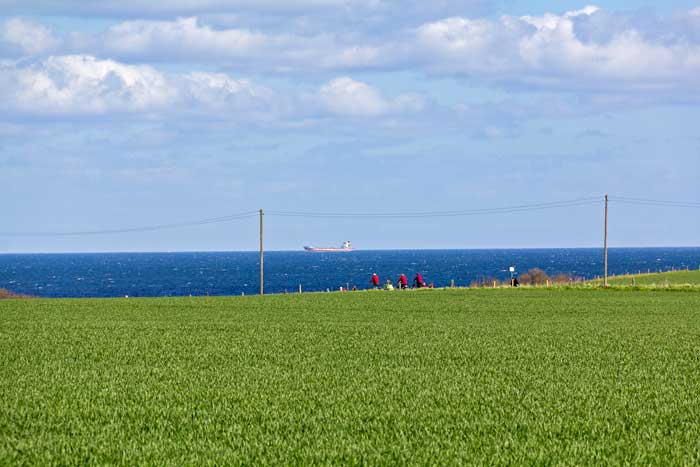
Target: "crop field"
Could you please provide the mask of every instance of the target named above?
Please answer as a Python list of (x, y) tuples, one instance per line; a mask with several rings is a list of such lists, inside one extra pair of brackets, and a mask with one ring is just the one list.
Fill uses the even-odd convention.
[(553, 465), (700, 465), (700, 293), (693, 291), (664, 291), (495, 289), (333, 293), (257, 297), (77, 300), (7, 300), (0, 302), (0, 465), (215, 465), (353, 465), (366, 464), (399, 465)]
[[(653, 285), (657, 286), (674, 285), (691, 285), (695, 286), (700, 285), (700, 270), (694, 270), (690, 271), (676, 271), (657, 273), (625, 275), (621, 276), (609, 277), (609, 284), (615, 286), (626, 286), (637, 285), (642, 286)], [(591, 283), (602, 284), (602, 279), (591, 281)]]

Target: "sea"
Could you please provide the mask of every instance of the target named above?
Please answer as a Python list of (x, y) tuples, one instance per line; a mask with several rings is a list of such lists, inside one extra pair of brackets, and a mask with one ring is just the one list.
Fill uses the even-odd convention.
[[(0, 287), (19, 293), (40, 297), (145, 297), (223, 295), (251, 295), (259, 293), (259, 252), (175, 252), (171, 253), (77, 253), (55, 254), (0, 254)], [(590, 279), (603, 274), (603, 252), (601, 248), (579, 249), (388, 250), (358, 251), (339, 253), (310, 253), (302, 251), (266, 251), (264, 258), (264, 293), (297, 293), (300, 285), (303, 291), (336, 291), (343, 287), (366, 289), (373, 273), (377, 272), (383, 284), (388, 278), (395, 282), (402, 272), (410, 279), (419, 271), (426, 282), (438, 287), (449, 286), (454, 281), (455, 286), (468, 286), (472, 283), (490, 279), (507, 280), (510, 276), (510, 267), (514, 267), (516, 276), (533, 268), (541, 268), (552, 277), (561, 273), (584, 279)], [(683, 248), (609, 248), (609, 274), (668, 271), (675, 269), (700, 269), (700, 247)]]

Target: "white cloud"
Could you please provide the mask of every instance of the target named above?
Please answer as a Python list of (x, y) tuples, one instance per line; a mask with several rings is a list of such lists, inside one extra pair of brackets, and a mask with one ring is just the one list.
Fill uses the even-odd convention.
[(278, 120), (287, 117), (293, 110), (288, 98), (282, 97), (273, 90), (263, 86), (257, 85), (246, 79), (235, 79), (225, 73), (191, 72), (177, 78), (179, 93), (179, 99), (176, 105), (198, 111), (205, 115), (218, 115), (233, 120), (251, 122)]
[[(99, 38), (105, 54), (132, 60), (160, 60), (223, 63), (240, 68), (267, 71), (316, 71), (363, 69), (389, 70), (404, 69), (433, 73), (462, 75), (489, 82), (524, 84), (530, 86), (552, 86), (564, 89), (618, 90), (623, 88), (658, 89), (697, 86), (700, 57), (700, 37), (694, 29), (697, 22), (694, 10), (681, 17), (656, 24), (652, 32), (644, 22), (612, 21), (598, 6), (587, 7), (559, 15), (551, 14), (518, 17), (504, 16), (496, 20), (453, 17), (427, 23), (408, 31), (401, 32), (377, 44), (363, 36), (344, 37), (341, 33), (301, 34), (273, 34), (240, 28), (216, 29), (202, 23), (196, 18), (184, 18), (173, 21), (128, 21), (116, 25)], [(585, 32), (602, 28), (609, 31), (606, 36), (585, 37)]]
[(310, 115), (332, 115), (340, 117), (376, 117), (414, 114), (423, 110), (424, 102), (420, 96), (404, 94), (388, 99), (377, 89), (365, 83), (346, 77), (334, 79), (312, 93), (299, 88), (294, 92), (279, 93), (267, 87), (258, 85), (247, 79), (237, 79), (227, 74), (207, 72), (167, 73), (148, 65), (131, 65), (84, 55), (50, 56), (30, 65), (20, 65), (8, 61), (0, 62), (0, 111), (4, 111), (6, 116), (18, 113), (25, 115), (108, 115), (123, 113), (166, 117), (176, 115), (223, 119), (241, 122), (283, 122)]
[(349, 45), (345, 49), (334, 34), (309, 35), (273, 34), (239, 28), (215, 29), (200, 22), (198, 18), (192, 17), (168, 21), (126, 21), (111, 28), (98, 39), (104, 53), (124, 59), (150, 61), (192, 61), (234, 65), (239, 69), (244, 67), (277, 71), (308, 69), (332, 69), (365, 66), (375, 63), (382, 58), (374, 47)]
[(0, 24), (0, 46), (4, 44), (6, 48), (15, 49), (20, 53), (26, 55), (34, 55), (49, 52), (58, 49), (61, 44), (61, 40), (54, 36), (53, 32), (45, 26), (15, 18)]
[(628, 88), (641, 89), (667, 89), (677, 87), (698, 86), (700, 81), (696, 78), (700, 72), (700, 44), (680, 38), (671, 43), (655, 42), (647, 38), (636, 28), (626, 28), (614, 32), (606, 42), (583, 41), (577, 34), (576, 23), (580, 17), (593, 17), (601, 10), (595, 7), (586, 8), (558, 16), (550, 14), (538, 17), (528, 16), (518, 18), (505, 16), (497, 20), (471, 20), (463, 18), (451, 18), (423, 25), (416, 30), (416, 49), (423, 60), (422, 65), (432, 72), (460, 74), (484, 80), (573, 89), (586, 88), (604, 90)]
[(172, 100), (176, 92), (163, 75), (151, 67), (126, 65), (109, 60), (99, 60), (89, 56), (62, 56), (49, 58), (35, 66), (7, 70), (12, 87), (5, 89), (3, 101), (21, 111), (32, 113), (102, 113), (110, 111), (139, 111), (160, 108)]
[(90, 35), (75, 32), (60, 37), (45, 26), (14, 18), (0, 25), (0, 57), (6, 49), (10, 56), (21, 55), (29, 56), (40, 55), (48, 56), (52, 53), (98, 55), (125, 61), (153, 62), (210, 63), (267, 71), (328, 70), (377, 67), (381, 68), (388, 65), (387, 56), (389, 51), (382, 47), (369, 44), (357, 44), (334, 33), (306, 34), (282, 33), (271, 33), (243, 28), (215, 28), (206, 24), (196, 17), (187, 17), (168, 21), (146, 20), (133, 20), (121, 22), (112, 26), (103, 32)]
[(561, 21), (582, 16), (588, 16), (592, 15), (600, 10), (600, 8), (596, 6), (587, 6), (582, 9), (568, 12), (561, 16), (548, 13), (542, 16), (532, 16), (526, 15), (519, 18), (521, 20), (536, 27), (538, 30), (555, 29), (563, 22)]
[[(509, 89), (516, 87), (596, 92), (627, 91), (667, 92), (696, 90), (700, 84), (700, 22), (696, 9), (668, 18), (640, 19), (621, 13), (610, 13), (593, 5), (567, 13), (490, 19), (473, 19), (456, 16), (426, 23), (408, 30), (383, 31), (381, 41), (375, 36), (328, 31), (317, 33), (268, 32), (240, 27), (216, 28), (195, 17), (164, 21), (142, 20), (124, 21), (101, 33), (56, 35), (44, 26), (17, 20), (9, 20), (0, 31), (0, 50), (11, 46), (22, 50), (26, 56), (46, 56), (55, 53), (109, 57), (122, 62), (195, 64), (254, 73), (312, 73), (318, 76), (355, 70), (395, 71), (404, 70), (432, 75), (462, 76), (481, 84), (496, 85)], [(387, 112), (376, 99), (368, 99), (364, 112), (379, 114)], [(371, 0), (356, 0), (366, 7), (382, 10), (384, 3), (372, 4)], [(356, 3), (318, 1), (317, 5), (324, 4), (347, 7)], [(332, 85), (323, 92), (339, 92)]]
[(67, 114), (74, 115), (122, 112), (156, 113), (177, 109), (188, 112), (200, 109), (212, 110), (221, 109), (232, 112), (252, 109), (266, 111), (271, 108), (270, 102), (274, 100), (273, 93), (246, 80), (236, 80), (227, 75), (207, 73), (168, 74), (146, 65), (129, 65), (84, 55), (53, 56), (31, 66), (19, 67), (7, 62), (0, 67), (0, 108), (32, 114)]
[(502, 28), (497, 24), (487, 20), (473, 20), (455, 17), (423, 25), (415, 31), (414, 46), (416, 59), (422, 67), (428, 67), (435, 72), (463, 73), (473, 75), (498, 75), (510, 72), (513, 61), (517, 59), (517, 49), (505, 45), (509, 42), (513, 43), (519, 32), (515, 27)]
[(273, 40), (264, 34), (243, 30), (232, 29), (219, 31), (198, 24), (197, 18), (181, 18), (174, 21), (130, 21), (121, 23), (111, 28), (102, 38), (104, 48), (108, 52), (121, 56), (139, 56), (150, 57), (162, 54), (166, 57), (193, 56), (216, 58), (258, 54), (264, 49), (275, 45)]
[(365, 83), (346, 77), (340, 77), (329, 82), (320, 88), (318, 98), (323, 108), (334, 114), (358, 117), (368, 117), (407, 112), (416, 112), (422, 110), (424, 104), (420, 97), (406, 94), (394, 99), (387, 99), (375, 88)]

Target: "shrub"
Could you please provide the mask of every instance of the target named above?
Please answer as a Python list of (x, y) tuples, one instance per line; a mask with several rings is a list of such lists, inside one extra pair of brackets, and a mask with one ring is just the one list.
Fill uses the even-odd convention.
[(12, 299), (29, 298), (28, 296), (15, 293), (6, 289), (1, 289), (0, 287), (0, 299)]
[(547, 281), (551, 281), (548, 275), (541, 269), (537, 268), (534, 268), (520, 275), (518, 279), (521, 285), (543, 285), (547, 283)]
[(572, 274), (568, 274), (560, 273), (553, 278), (553, 282), (557, 284), (566, 284), (571, 283), (575, 280)]

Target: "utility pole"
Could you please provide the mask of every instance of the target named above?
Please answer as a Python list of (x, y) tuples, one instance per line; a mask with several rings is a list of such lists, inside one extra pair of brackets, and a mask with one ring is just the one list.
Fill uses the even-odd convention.
[(604, 230), (604, 287), (607, 288), (608, 286), (608, 250), (607, 246), (608, 230), (608, 195), (606, 192), (605, 197), (605, 207)]
[(263, 211), (262, 207), (259, 211), (259, 218), (260, 226), (259, 224), (260, 244), (260, 259), (259, 257), (260, 265), (260, 295), (264, 295), (264, 264), (263, 241)]

